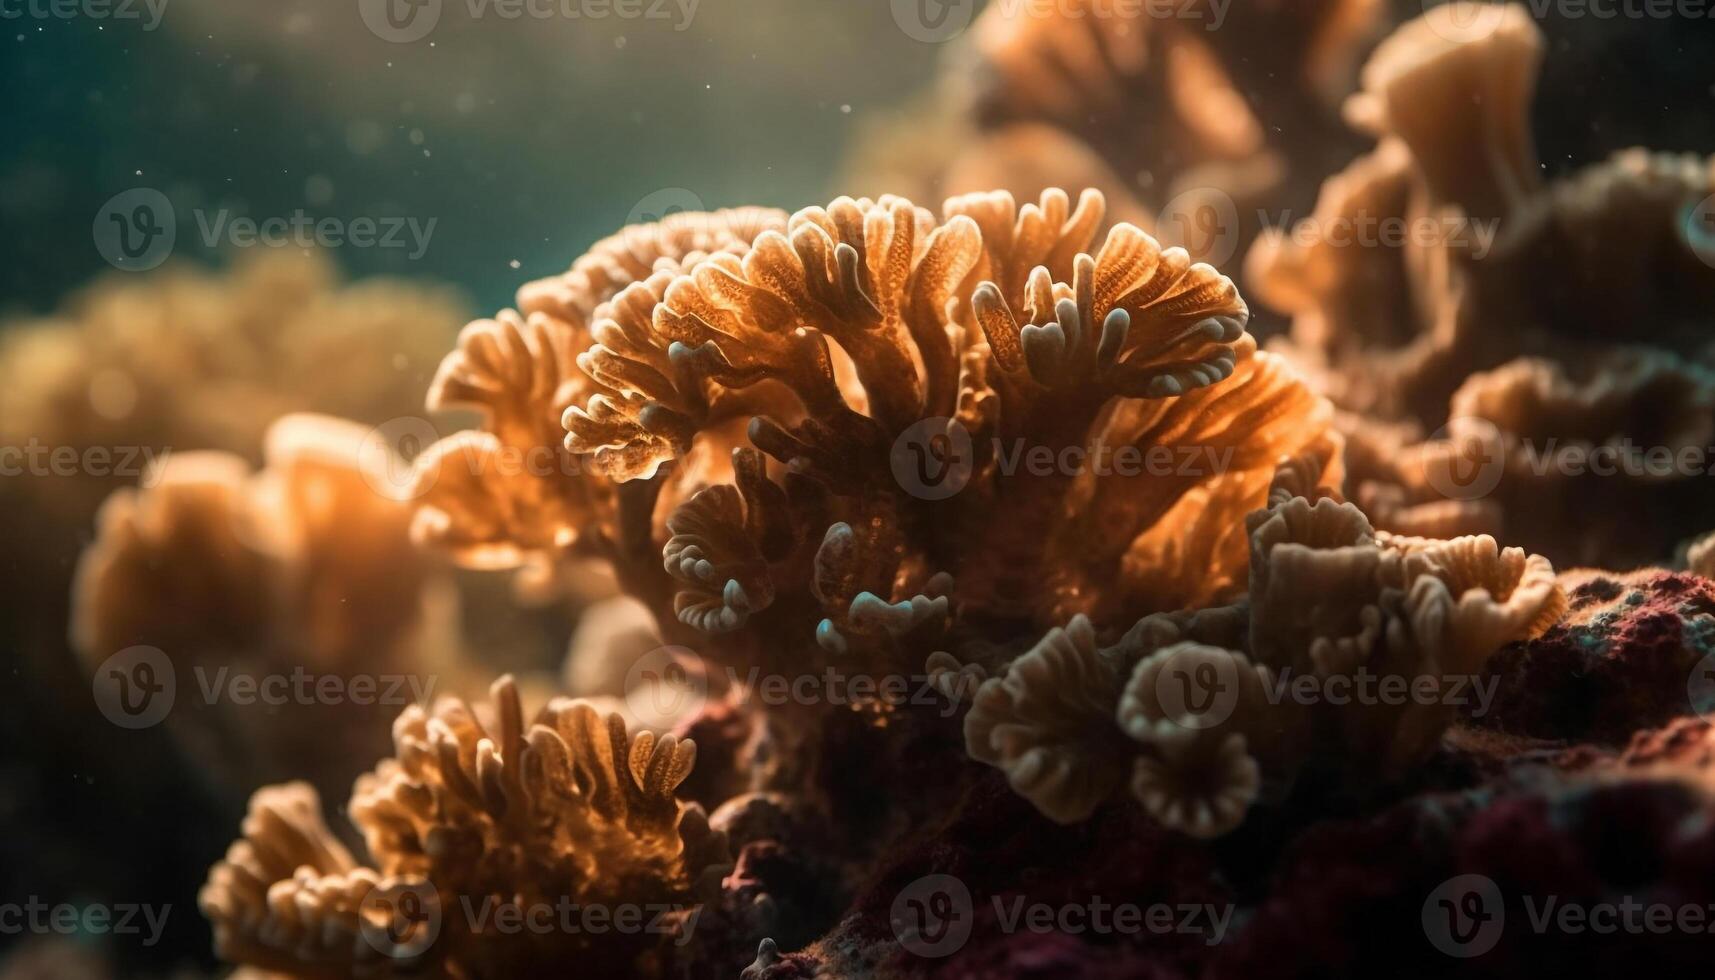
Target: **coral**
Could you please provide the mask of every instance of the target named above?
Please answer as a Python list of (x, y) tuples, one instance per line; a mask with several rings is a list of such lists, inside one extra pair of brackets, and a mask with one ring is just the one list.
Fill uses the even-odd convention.
[[(1545, 53), (1542, 33), (1523, 6), (1461, 2), (1434, 7), (1380, 45), (1362, 72), (1363, 88), (1345, 105), (1348, 119), (1377, 138), (1376, 148), (1327, 181), (1313, 215), (1296, 228), (1265, 233), (1247, 257), (1247, 278), (1263, 304), (1292, 314), (1291, 336), (1274, 347), (1300, 365), (1346, 413), (1339, 424), (1351, 440), (1351, 494), (1383, 528), (1416, 536), (1492, 533), (1565, 564), (1628, 565), (1665, 558), (1679, 542), (1715, 521), (1700, 488), (1715, 422), (1706, 341), (1715, 273), (1692, 217), (1715, 190), (1715, 161), (1634, 149), (1560, 179), (1545, 181), (1532, 141), (1529, 112)], [(1562, 529), (1593, 511), (1628, 516), (1573, 538)], [(1647, 333), (1616, 325), (1649, 322)]]
[[(1122, 223), (1090, 254), (1103, 220), (1102, 195), (1051, 192), (1021, 209), (1004, 193), (951, 199), (941, 220), (901, 199), (842, 200), (800, 212), (776, 228), (762, 211), (675, 216), (679, 226), (713, 230), (695, 243), (709, 252), (672, 248), (650, 278), (619, 288), (623, 275), (608, 276), (581, 329), (535, 311), (532, 343), (496, 344), (496, 324), (478, 323), (443, 368), (435, 398), (480, 390), (486, 405), (529, 406), (492, 413), (486, 434), (459, 434), (418, 460), (419, 487), (431, 487), (417, 518), (420, 536), (475, 564), (510, 563), (528, 549), (574, 549), (611, 560), (634, 595), (704, 641), (736, 633), (718, 658), (743, 664), (760, 658), (749, 624), (819, 605), (818, 643), (830, 651), (892, 649), (946, 623), (950, 602), (1049, 627), (1080, 612), (1155, 611), (1237, 591), (1245, 551), (1229, 517), (1260, 503), (1277, 458), (1323, 445), (1324, 408), (1277, 359), (1257, 354), (1242, 329), (1248, 312), (1224, 277)], [(501, 435), (504, 417), (563, 415), (567, 469), (528, 492), (502, 491), (485, 467), (446, 464), (474, 440), (540, 448), (545, 435)], [(1111, 447), (1133, 453), (1206, 454), (1165, 480), (1091, 473), (1015, 474), (994, 447), (1015, 444), (1036, 452)], [(922, 440), (966, 440), (975, 452), (960, 492), (958, 525), (937, 526), (938, 503), (902, 480), (920, 427)], [(1004, 515), (1011, 532), (973, 538), (962, 531)], [(1109, 545), (1092, 553), (1086, 543), (1096, 526)]]
[(482, 412), (483, 427), (458, 433), (430, 446), (417, 462), (416, 494), (422, 498), (414, 531), (419, 540), (446, 550), (464, 564), (480, 568), (514, 568), (531, 561), (557, 566), (586, 539), (624, 533), (611, 525), (617, 508), (611, 483), (596, 476), (606, 468), (573, 455), (564, 447), (560, 416), (569, 407), (608, 389), (602, 376), (579, 370), (594, 344), (623, 339), (613, 316), (654, 304), (646, 297), (663, 288), (676, 272), (709, 254), (745, 248), (759, 232), (782, 225), (785, 215), (764, 209), (743, 209), (712, 214), (676, 214), (655, 225), (633, 226), (596, 244), (565, 273), (521, 288), (517, 308), (467, 326), (436, 374), (428, 396), (428, 408), (470, 407)]
[[(0, 333), (0, 441), (19, 446), (33, 438), (50, 447), (149, 447), (177, 450), (213, 449), (254, 455), (269, 424), (292, 411), (314, 411), (374, 424), (412, 412), (424, 381), (464, 313), (452, 292), (384, 280), (340, 283), (329, 259), (318, 252), (262, 250), (241, 260), (223, 275), (170, 266), (155, 275), (101, 279), (54, 316), (8, 324)], [(106, 483), (91, 479), (72, 496), (61, 486), (43, 506), (63, 507), (89, 499), (89, 509), (124, 479)], [(390, 354), (379, 362), (371, 355), (379, 349)]]
[[(322, 824), (317, 796), (302, 783), (266, 788), (253, 798), (243, 837), (211, 872), (199, 903), (215, 924), (217, 951), (226, 959), (303, 976), (404, 975), (426, 968), (455, 978), (539, 975), (574, 960), (594, 971), (626, 972), (681, 930), (694, 928), (698, 898), (726, 866), (726, 846), (698, 808), (677, 802), (673, 792), (695, 765), (695, 744), (647, 733), (628, 735), (622, 720), (575, 701), (553, 700), (526, 726), (518, 691), (509, 676), (496, 682), (491, 692), (493, 720), (485, 724), (463, 701), (444, 699), (430, 711), (409, 707), (394, 724), (395, 755), (356, 782), (349, 810), (376, 865), (360, 866)], [(582, 929), (564, 915), (599, 906), (616, 917), (622, 902), (642, 911), (633, 925)], [(512, 929), (508, 916), (521, 914), (529, 927)]]
[(1248, 721), (1268, 718), (1267, 691), (1274, 679), (1265, 668), (1254, 668), (1244, 656), (1224, 649), (1187, 642), (1171, 645), (1140, 661), (1126, 685), (1116, 714), (1120, 727), (1147, 749), (1134, 760), (1131, 788), (1148, 813), (1165, 826), (1199, 837), (1215, 837), (1236, 827), (1260, 793), (1260, 765), (1249, 755), (1247, 734), (1237, 731), (1219, 731), (1220, 724), (1205, 724), (1196, 704), (1185, 704), (1187, 691), (1172, 692), (1172, 686), (1179, 678), (1228, 677), (1237, 687), (1237, 711)]
[(1051, 630), (1031, 651), (1013, 663), (1004, 677), (981, 685), (964, 720), (972, 758), (1005, 769), (1011, 786), (1049, 817), (1065, 824), (1085, 820), (1123, 779), (1130, 752), (1121, 732), (1106, 724), (1120, 695), (1118, 670), (1107, 661), (1111, 653), (1097, 650), (1093, 628), (1087, 618), (1075, 617), (1067, 627)]
[(321, 412), (374, 425), (414, 413), (424, 381), (465, 314), (452, 291), (381, 279), (341, 283), (330, 260), (320, 252), (253, 249), (220, 274), (172, 264), (145, 275), (121, 274), (98, 280), (49, 316), (7, 321), (0, 329), (0, 446), (21, 460), (37, 458), (29, 471), (0, 479), (0, 529), (12, 545), (1, 603), (18, 626), (20, 647), (33, 658), (56, 663), (64, 656), (64, 613), (70, 573), (101, 503), (172, 453), (211, 450), (233, 453), (257, 463), (264, 433), (278, 417), (293, 412)]
[(920, 103), (870, 122), (842, 182), (949, 196), (998, 186), (1026, 200), (1048, 188), (1073, 183), (1099, 188), (1108, 196), (1116, 215), (1219, 266), (1258, 231), (1255, 205), (1296, 208), (1324, 174), (1357, 147), (1338, 120), (1338, 103), (1354, 86), (1358, 55), (1381, 30), (1388, 13), (1377, 0), (1318, 0), (1312, 3), (1265, 2), (1228, 8), (1201, 2), (1179, 5), (1169, 17), (1146, 8), (1076, 0), (1049, 6), (988, 6), (947, 59), (940, 82)]
[[(1267, 508), (1248, 517), (1251, 553), (1248, 604), (1219, 615), (1147, 617), (1110, 648), (1098, 649), (1089, 621), (1075, 619), (979, 688), (964, 723), (970, 756), (1004, 769), (1015, 789), (1060, 823), (1084, 820), (1115, 791), (1130, 758), (1132, 791), (1154, 817), (1194, 836), (1216, 836), (1235, 828), (1269, 781), (1280, 791), (1312, 757), (1347, 767), (1356, 775), (1397, 776), (1432, 753), (1455, 716), (1457, 701), (1442, 695), (1470, 684), (1497, 649), (1541, 635), (1558, 621), (1566, 604), (1547, 561), (1482, 537), (1438, 541), (1377, 536), (1357, 507), (1324, 497), (1314, 502), (1295, 493), (1320, 466), (1285, 466)], [(1354, 693), (1371, 680), (1437, 696), (1393, 698)], [(1198, 641), (1218, 638), (1242, 650)]]
[(265, 467), (255, 474), (238, 455), (211, 452), (172, 454), (135, 489), (117, 492), (101, 509), (95, 538), (77, 567), (71, 628), (73, 645), (91, 670), (111, 656), (136, 645), (158, 648), (175, 667), (177, 712), (169, 717), (193, 751), (227, 780), (242, 786), (313, 767), (323, 787), (350, 779), (350, 753), (379, 744), (374, 735), (395, 707), (346, 703), (320, 710), (300, 702), (294, 710), (256, 711), (248, 700), (191, 696), (202, 687), (220, 690), (229, 678), (294, 677), (370, 677), (378, 702), (384, 675), (414, 675), (429, 685), (455, 669), (451, 597), (431, 564), (415, 551), (409, 539), (410, 504), (395, 492), (396, 474), (408, 469), (362, 425), (321, 416), (291, 415), (277, 421), (265, 436)]

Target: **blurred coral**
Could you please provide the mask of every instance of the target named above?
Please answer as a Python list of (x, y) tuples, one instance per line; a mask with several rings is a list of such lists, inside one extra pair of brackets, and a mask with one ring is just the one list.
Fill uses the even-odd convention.
[[(1561, 562), (1623, 566), (1664, 559), (1685, 539), (1715, 523), (1703, 482), (1715, 438), (1715, 383), (1706, 346), (1715, 270), (1693, 217), (1700, 203), (1715, 199), (1715, 162), (1634, 149), (1560, 180), (1546, 183), (1532, 143), (1529, 111), (1546, 45), (1526, 7), (1458, 2), (1433, 8), (1380, 45), (1363, 72), (1363, 90), (1346, 102), (1347, 117), (1379, 140), (1376, 149), (1325, 183), (1315, 214), (1296, 228), (1265, 233), (1246, 260), (1249, 279), (1262, 303), (1293, 314), (1291, 337), (1277, 348), (1303, 367), (1344, 411), (1340, 427), (1351, 437), (1351, 494), (1381, 526), (1408, 534), (1494, 533)], [(1354, 231), (1386, 224), (1403, 229), (1391, 240), (1354, 242)], [(1587, 520), (1591, 513), (1626, 515), (1612, 526)]]
[(1165, 13), (1150, 6), (1072, 0), (1052, 5), (989, 4), (947, 61), (938, 87), (916, 104), (869, 121), (842, 178), (843, 186), (880, 187), (927, 196), (958, 194), (999, 187), (1027, 200), (1054, 186), (1080, 184), (1102, 189), (1118, 217), (1219, 266), (1261, 229), (1251, 216), (1257, 205), (1291, 211), (1307, 201), (1319, 179), (1358, 147), (1339, 122), (1338, 103), (1354, 88), (1359, 55), (1383, 31), (1389, 12), (1381, 0), (1272, 0), (1231, 6), (1194, 0)]
[(319, 786), (338, 785), (353, 776), (352, 754), (377, 743), (377, 729), (399, 706), (377, 693), (374, 701), (266, 710), (222, 696), (192, 697), (239, 677), (366, 677), (381, 689), (389, 676), (412, 679), (412, 690), (444, 680), (456, 669), (456, 602), (432, 563), (417, 554), (408, 537), (411, 507), (394, 489), (407, 465), (364, 426), (323, 416), (291, 415), (276, 422), (265, 435), (265, 469), (253, 475), (241, 456), (216, 452), (175, 453), (144, 477), (141, 488), (117, 492), (101, 509), (96, 538), (80, 561), (75, 583), (71, 632), (74, 645), (90, 670), (128, 647), (149, 646), (163, 651), (175, 667), (178, 710), (170, 720), (191, 751), (223, 782), (241, 787), (313, 769)]
[[(159, 450), (224, 450), (255, 458), (268, 425), (292, 411), (317, 411), (375, 425), (412, 412), (435, 362), (462, 317), (462, 305), (451, 291), (380, 279), (341, 284), (329, 259), (319, 252), (264, 250), (241, 258), (222, 275), (171, 265), (152, 275), (103, 278), (56, 315), (7, 325), (0, 333), (0, 439), (10, 446), (35, 441), (50, 447), (153, 447)], [(68, 510), (67, 519), (82, 521), (107, 492), (127, 480), (56, 480), (40, 506)]]

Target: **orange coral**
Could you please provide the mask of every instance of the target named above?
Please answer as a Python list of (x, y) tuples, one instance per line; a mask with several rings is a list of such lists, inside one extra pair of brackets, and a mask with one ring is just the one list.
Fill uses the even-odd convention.
[[(695, 743), (644, 733), (631, 737), (618, 716), (602, 716), (585, 703), (556, 699), (526, 726), (516, 686), (504, 677), (492, 689), (493, 720), (486, 724), (463, 702), (443, 699), (430, 713), (413, 705), (394, 724), (395, 755), (356, 783), (349, 809), (377, 866), (361, 867), (323, 825), (315, 793), (302, 784), (265, 788), (254, 796), (242, 839), (212, 871), (199, 903), (215, 924), (217, 951), (226, 959), (301, 976), (405, 975), (428, 968), (450, 977), (530, 975), (575, 961), (594, 971), (630, 972), (636, 959), (694, 924), (699, 898), (726, 861), (726, 846), (697, 807), (677, 802), (673, 792), (695, 764)], [(617, 916), (622, 905), (641, 912), (632, 925), (586, 930), (559, 917), (594, 905)], [(513, 930), (504, 907), (514, 909), (530, 927)]]
[(454, 667), (446, 636), (450, 597), (437, 590), (432, 566), (409, 543), (410, 506), (394, 493), (388, 468), (407, 469), (364, 426), (320, 416), (295, 415), (278, 420), (266, 436), (266, 468), (254, 475), (241, 458), (223, 453), (183, 453), (171, 457), (136, 490), (120, 491), (102, 507), (96, 539), (78, 563), (71, 630), (74, 646), (91, 667), (129, 646), (148, 645), (161, 650), (181, 668), (182, 708), (172, 716), (196, 751), (239, 786), (316, 766), (324, 784), (350, 778), (344, 765), (354, 747), (375, 743), (375, 725), (394, 709), (347, 706), (309, 724), (301, 711), (260, 712), (221, 700), (200, 710), (188, 693), (196, 688), (186, 667), (218, 677), (287, 675), (299, 670), (343, 676), (397, 673), (433, 678)]
[(476, 568), (515, 567), (529, 560), (557, 562), (586, 538), (614, 533), (612, 487), (596, 474), (606, 467), (574, 456), (563, 446), (562, 412), (608, 389), (600, 377), (579, 369), (598, 339), (618, 343), (608, 324), (639, 301), (638, 296), (705, 255), (743, 248), (761, 231), (780, 225), (785, 216), (765, 209), (748, 208), (711, 214), (678, 213), (655, 225), (632, 227), (596, 244), (563, 275), (527, 285), (519, 291), (517, 310), (469, 325), (460, 336), (458, 348), (445, 358), (429, 392), (428, 408), (471, 407), (483, 412), (483, 428), (458, 433), (429, 447), (418, 460), (415, 494), (422, 498), (415, 534)]

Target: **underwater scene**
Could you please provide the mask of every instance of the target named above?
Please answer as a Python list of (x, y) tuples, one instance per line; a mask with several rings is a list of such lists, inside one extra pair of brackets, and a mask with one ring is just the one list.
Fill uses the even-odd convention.
[(640, 980), (1241, 980), (1698, 975), (1715, 968), (1715, 0), (0, 0), (7, 134), (0, 147), (0, 652), (0, 980), (636, 977)]

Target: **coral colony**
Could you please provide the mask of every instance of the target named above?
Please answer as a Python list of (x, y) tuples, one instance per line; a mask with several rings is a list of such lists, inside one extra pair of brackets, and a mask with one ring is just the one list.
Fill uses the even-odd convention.
[[(223, 762), (302, 777), (263, 788), (199, 896), (221, 958), (255, 977), (1231, 977), (1675, 970), (1715, 962), (1708, 930), (1571, 929), (1568, 908), (1710, 909), (1715, 893), (1715, 583), (1715, 499), (1702, 472), (1628, 467), (1623, 447), (1715, 446), (1715, 241), (1689, 217), (1715, 194), (1715, 163), (1638, 149), (1561, 180), (1543, 178), (1526, 119), (1546, 43), (1523, 8), (1453, 3), (1399, 26), (1357, 70), (1361, 42), (1386, 31), (1377, 3), (1267, 4), (1214, 35), (1153, 23), (983, 17), (966, 58), (985, 65), (961, 160), (925, 160), (920, 185), (990, 179), (932, 209), (898, 196), (843, 197), (790, 214), (761, 207), (676, 215), (599, 241), (563, 275), (523, 286), (515, 308), (467, 326), (427, 390), (429, 408), (475, 410), (479, 421), (402, 461), (376, 449), (367, 426), (299, 413), (272, 426), (259, 472), (237, 455), (187, 453), (106, 504), (75, 581), (74, 642), (92, 665), (139, 641), (169, 649), (180, 667), (231, 661), (444, 676), (445, 695), (312, 732), (275, 719), (218, 718)], [(583, 612), (560, 685), (496, 675), (458, 641), (447, 565), (510, 575), (523, 591), (575, 597)], [(1327, 178), (1302, 228), (1244, 229), (1249, 252), (1211, 265), (1161, 241), (1125, 177), (1143, 167), (1178, 188), (1214, 178), (1263, 198)], [(1466, 232), (1392, 248), (1347, 248), (1328, 233), (1376, 216)], [(380, 757), (343, 797), (318, 759)], [(1290, 319), (1283, 336), (1258, 346), (1250, 302)], [(1327, 139), (1290, 146), (1270, 113)], [(1279, 79), (1261, 107), (1243, 98), (1255, 75)], [(1577, 470), (1609, 449), (1619, 471)]]

